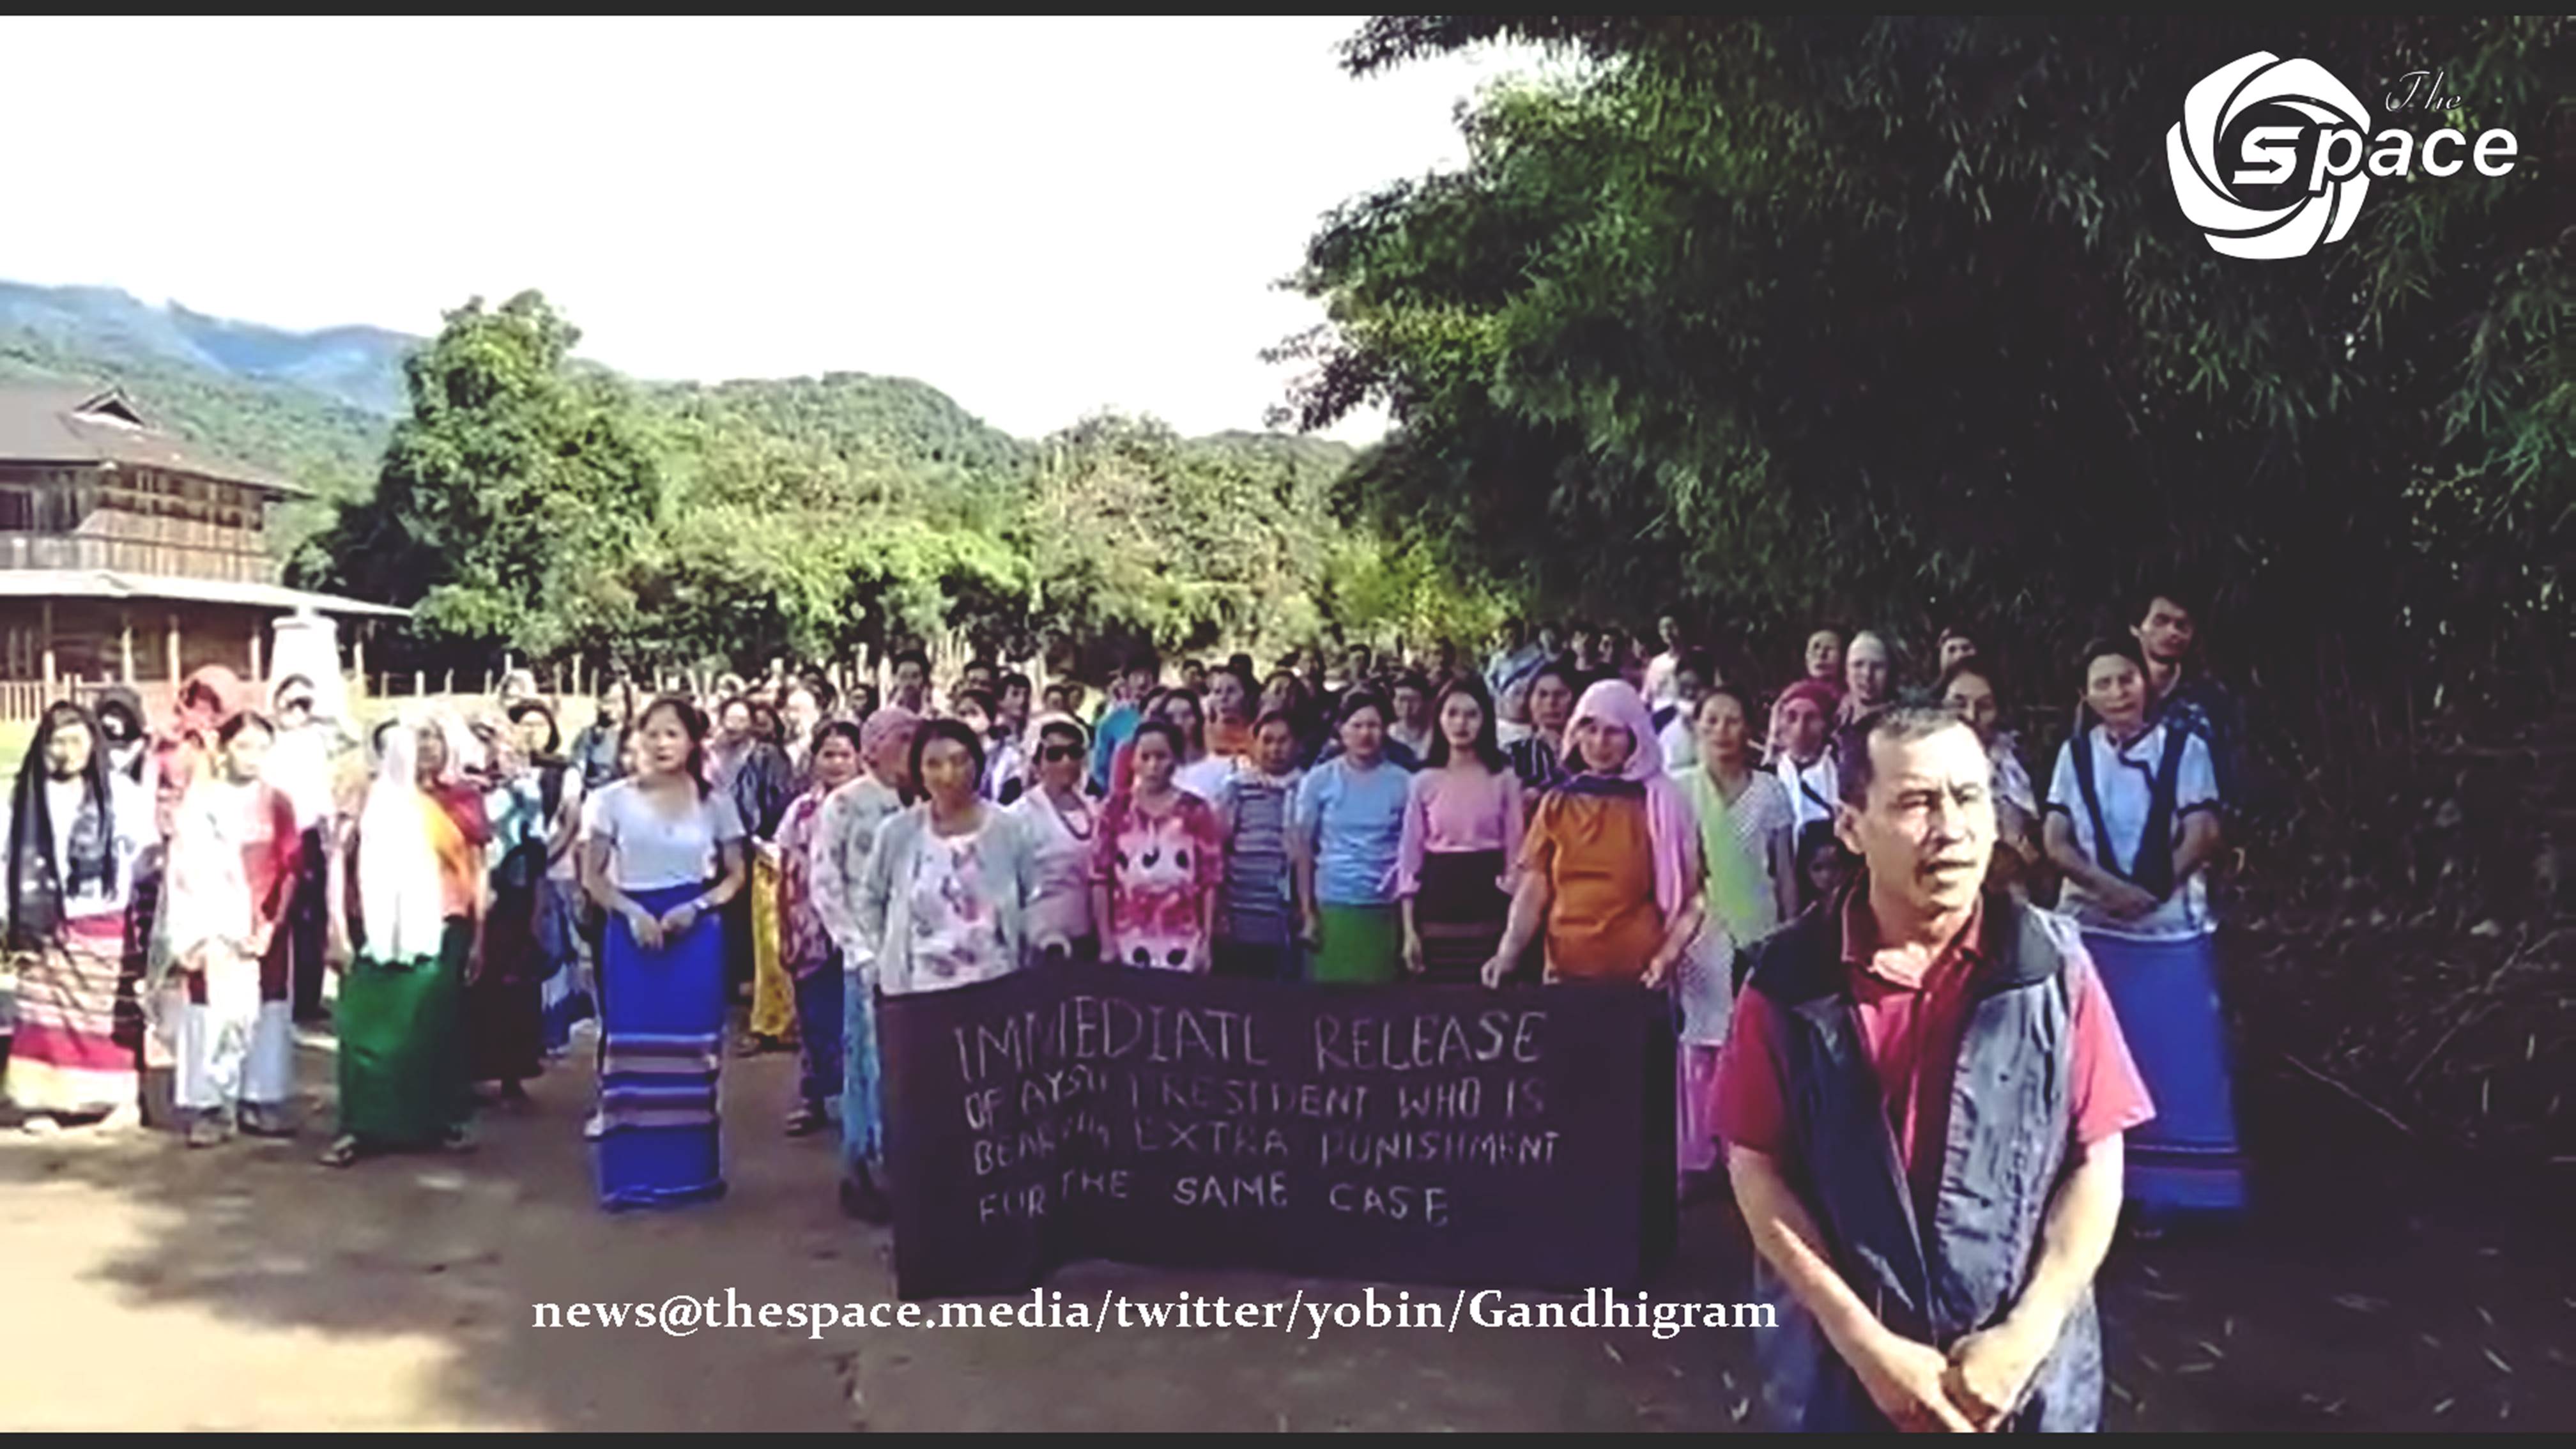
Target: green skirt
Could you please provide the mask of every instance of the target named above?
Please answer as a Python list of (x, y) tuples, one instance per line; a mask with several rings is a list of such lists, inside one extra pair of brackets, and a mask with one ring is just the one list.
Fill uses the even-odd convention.
[(470, 1089), (465, 1079), (462, 1034), (463, 975), (472, 939), (472, 925), (463, 919), (449, 919), (438, 958), (395, 966), (361, 953), (344, 976), (335, 1009), (340, 1132), (374, 1148), (420, 1148), (436, 1146), (470, 1118)]
[(1320, 906), (1321, 940), (1309, 961), (1308, 978), (1313, 982), (1387, 984), (1402, 980), (1402, 919), (1398, 905), (1352, 906), (1325, 904)]

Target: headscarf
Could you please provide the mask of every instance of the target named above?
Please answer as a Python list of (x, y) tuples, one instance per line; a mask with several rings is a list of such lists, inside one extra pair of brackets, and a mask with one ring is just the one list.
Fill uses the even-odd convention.
[(415, 727), (437, 729), (446, 745), (446, 761), (437, 779), (425, 791), (445, 812), (469, 845), (478, 849), (492, 842), (493, 834), (481, 789), (466, 777), (472, 772), (484, 768), (492, 755), (451, 708), (439, 707), (432, 709)]
[(442, 947), (446, 923), (440, 864), (433, 839), (440, 807), (419, 786), (416, 728), (408, 724), (391, 731), (376, 778), (367, 796), (360, 819), (357, 870), (366, 951), (371, 958), (391, 965), (436, 958)]
[(908, 750), (913, 735), (921, 723), (920, 715), (900, 705), (886, 704), (873, 711), (861, 726), (861, 761), (863, 769), (874, 775), (879, 760), (888, 749)]
[(211, 751), (220, 727), (249, 704), (251, 694), (233, 670), (221, 665), (206, 665), (189, 675), (176, 694), (172, 719), (152, 745), (151, 755), (157, 771), (156, 829), (165, 841), (172, 827), (180, 798), (192, 781), (200, 758)]
[(1840, 706), (1840, 697), (1834, 687), (1824, 681), (1810, 678), (1804, 679), (1782, 691), (1774, 706), (1775, 714), (1792, 702), (1805, 700), (1813, 704), (1830, 720)]
[(225, 665), (205, 665), (189, 675), (175, 697), (173, 719), (163, 737), (174, 741), (199, 733), (211, 734), (250, 703), (251, 693), (237, 674)]
[(498, 709), (487, 705), (475, 709), (467, 729), (494, 781), (505, 781), (519, 774), (527, 763), (518, 749), (514, 724)]
[[(24, 756), (14, 788), (8, 840), (8, 943), (12, 949), (33, 950), (52, 940), (62, 924), (65, 899), (85, 892), (113, 896), (117, 888), (116, 825), (107, 749), (94, 716), (78, 703), (66, 701), (49, 706)], [(47, 788), (49, 742), (58, 728), (75, 722), (88, 729), (94, 747), (80, 777), (84, 787), (80, 817), (69, 834), (69, 859), (57, 861)]]
[[(121, 748), (129, 756), (122, 766), (130, 778), (140, 782), (143, 758), (151, 741), (147, 712), (139, 695), (131, 686), (110, 685), (98, 694), (93, 709), (103, 727), (106, 717), (112, 712), (122, 714), (131, 724), (133, 732)], [(98, 742), (102, 751), (109, 748), (103, 733)]]
[(1567, 725), (1567, 769), (1581, 768), (1580, 750), (1574, 743), (1576, 728), (1588, 719), (1626, 729), (1635, 743), (1615, 783), (1606, 781), (1582, 767), (1567, 788), (1579, 793), (1642, 793), (1646, 806), (1658, 909), (1668, 924), (1699, 884), (1699, 831), (1687, 801), (1665, 770), (1649, 707), (1634, 687), (1615, 677), (1592, 684), (1579, 699)]

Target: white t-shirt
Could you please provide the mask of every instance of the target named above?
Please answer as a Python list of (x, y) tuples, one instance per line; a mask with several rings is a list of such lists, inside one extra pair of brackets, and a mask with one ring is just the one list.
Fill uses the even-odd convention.
[[(2093, 822), (2075, 775), (2073, 748), (2091, 749), (2096, 794), (2119, 868), (2133, 871), (2152, 801), (2152, 783), (2164, 749), (2165, 728), (2153, 727), (2124, 750), (2114, 747), (2105, 728), (2097, 725), (2059, 750), (2045, 808), (2068, 816), (2077, 848), (2087, 859), (2100, 862)], [(2058, 910), (2087, 931), (2133, 939), (2188, 939), (2215, 931), (2202, 870), (2178, 882), (2171, 895), (2145, 916), (2124, 921), (2105, 910), (2071, 877), (2065, 881)], [(2196, 735), (2185, 735), (2178, 771), (2170, 841), (2178, 847), (2189, 813), (2218, 808), (2214, 766), (2205, 743)]]
[(1667, 773), (1677, 773), (1696, 767), (1696, 741), (1688, 711), (1678, 713), (1659, 733), (1658, 741)]
[(1667, 650), (1653, 657), (1646, 670), (1643, 693), (1650, 707), (1657, 708), (1678, 702), (1678, 671), (1680, 657), (1677, 651)]
[(746, 834), (733, 801), (724, 792), (706, 791), (695, 806), (676, 817), (666, 815), (644, 796), (633, 780), (619, 780), (589, 798), (583, 805), (584, 839), (605, 842), (611, 847), (610, 872), (619, 889), (628, 893), (705, 883), (717, 873), (720, 845), (743, 840)]

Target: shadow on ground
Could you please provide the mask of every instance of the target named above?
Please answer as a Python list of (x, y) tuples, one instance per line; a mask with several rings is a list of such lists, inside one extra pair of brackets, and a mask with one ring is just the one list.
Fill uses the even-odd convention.
[[(838, 1216), (829, 1143), (780, 1137), (793, 1063), (775, 1056), (726, 1064), (728, 1199), (680, 1212), (610, 1217), (594, 1206), (578, 1124), (589, 1103), (586, 1064), (564, 1065), (536, 1086), (532, 1116), (487, 1116), (475, 1155), (378, 1159), (338, 1173), (313, 1165), (328, 1121), (328, 1040), (304, 1048), (308, 1129), (300, 1140), (188, 1152), (168, 1137), (0, 1139), (0, 1356), (18, 1386), (0, 1410), (9, 1427), (686, 1429), (1726, 1429), (1741, 1426), (1752, 1382), (1745, 1334), (1701, 1331), (1659, 1341), (1643, 1330), (1325, 1330), (1319, 1338), (1249, 1330), (832, 1331), (818, 1341), (784, 1330), (533, 1329), (531, 1305), (737, 1295), (748, 1302), (880, 1302), (893, 1296), (880, 1234)], [(2224, 1235), (2119, 1248), (2103, 1282), (2113, 1385), (2108, 1427), (2174, 1429), (2561, 1427), (2576, 1423), (2576, 1309), (2563, 1216), (2536, 1185), (2429, 1169), (2286, 1070), (2249, 1076), (2249, 1136), (2266, 1171), (2256, 1220)], [(1048, 1286), (1092, 1302), (1113, 1286), (1133, 1297), (1354, 1300), (1361, 1285), (1089, 1265), (1062, 1270)], [(1683, 1249), (1655, 1296), (1706, 1302), (1743, 1299), (1741, 1234), (1722, 1202), (1687, 1214)]]

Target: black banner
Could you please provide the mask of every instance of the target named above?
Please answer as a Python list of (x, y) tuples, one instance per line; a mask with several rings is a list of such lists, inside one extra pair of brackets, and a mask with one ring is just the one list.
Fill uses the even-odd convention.
[(1302, 1275), (1557, 1289), (1635, 1284), (1663, 1254), (1673, 1235), (1674, 1060), (1666, 998), (1627, 987), (1296, 986), (1084, 965), (1038, 970), (963, 989), (880, 999), (878, 1010), (900, 1294), (908, 1299), (1026, 1291), (1056, 1265), (1092, 1257), (1163, 1266), (1255, 1267)]

